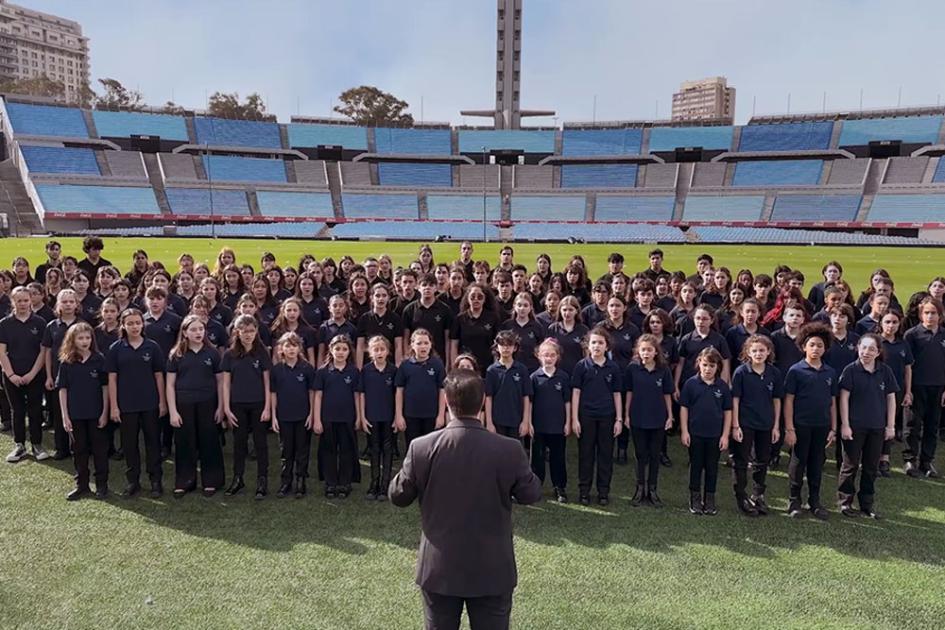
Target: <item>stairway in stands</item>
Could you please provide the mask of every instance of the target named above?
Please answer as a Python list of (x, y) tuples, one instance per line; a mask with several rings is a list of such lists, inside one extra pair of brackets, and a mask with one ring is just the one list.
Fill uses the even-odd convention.
[(167, 198), (164, 184), (164, 180), (157, 155), (153, 153), (143, 153), (142, 155), (150, 184), (153, 188), (158, 206), (162, 214), (173, 214)]
[(871, 160), (864, 184), (864, 192), (862, 200), (856, 216), (854, 222), (862, 222), (867, 218), (876, 194), (884, 176), (888, 163), (886, 159), (877, 159), (875, 158)]
[(43, 226), (23, 183), (18, 169), (11, 158), (0, 162), (0, 213), (7, 214), (9, 225), (9, 234), (17, 236), (26, 236), (33, 233), (40, 233), (44, 231)]

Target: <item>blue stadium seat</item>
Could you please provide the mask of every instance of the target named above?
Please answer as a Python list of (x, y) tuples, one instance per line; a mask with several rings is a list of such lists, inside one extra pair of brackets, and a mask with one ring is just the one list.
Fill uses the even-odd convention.
[(596, 221), (671, 221), (675, 203), (675, 196), (637, 196), (597, 195), (595, 218)]
[(159, 136), (162, 140), (185, 141), (189, 140), (184, 117), (162, 114), (152, 114), (136, 112), (118, 112), (94, 110), (92, 115), (98, 135), (103, 138), (110, 137), (126, 138), (132, 135), (146, 135)]
[(199, 188), (166, 188), (167, 199), (173, 212), (177, 214), (188, 215), (204, 215), (235, 216), (250, 215), (250, 210), (245, 191), (237, 190)]
[[(428, 194), (427, 199), (428, 216), (430, 220), (443, 219), (481, 220), (483, 213), (483, 195), (456, 195)], [(495, 195), (487, 195), (486, 200), (487, 221), (498, 221), (501, 217), (501, 209), (499, 197)]]
[(637, 171), (637, 164), (567, 164), (561, 166), (561, 188), (595, 188), (634, 187), (636, 183)]
[(623, 129), (564, 129), (562, 136), (562, 154), (566, 156), (589, 156), (612, 155), (639, 154), (642, 141), (642, 129), (636, 128), (625, 128)]
[(513, 226), (513, 238), (525, 240), (566, 240), (572, 237), (592, 242), (611, 242), (634, 243), (651, 242), (680, 243), (685, 242), (685, 236), (678, 228), (662, 225), (632, 224), (620, 225), (592, 223), (562, 224), (519, 223)]
[(701, 226), (689, 230), (691, 234), (696, 235), (701, 243), (735, 243), (770, 244), (787, 243), (791, 244), (856, 245), (908, 245), (925, 244), (927, 241), (906, 237), (801, 229)]
[(866, 219), (866, 223), (930, 223), (945, 224), (945, 194), (890, 194), (876, 196)]
[(484, 146), (487, 150), (500, 149), (522, 150), (528, 153), (554, 153), (555, 131), (531, 130), (519, 130), (459, 130), (459, 152), (464, 153), (481, 153)]
[(869, 119), (849, 120), (844, 121), (839, 140), (839, 146), (867, 145), (870, 141), (899, 140), (905, 143), (933, 143), (937, 142), (939, 131), (943, 120), (942, 116), (922, 116), (916, 117)]
[(278, 124), (273, 122), (233, 120), (211, 117), (195, 117), (194, 121), (198, 144), (207, 144), (215, 146), (235, 146), (259, 148), (281, 148), (281, 140)]
[(451, 155), (451, 131), (447, 129), (403, 128), (375, 128), (376, 153), (387, 154), (397, 153), (423, 155)]
[[(483, 223), (471, 222), (402, 221), (369, 221), (367, 222), (345, 223), (336, 225), (332, 230), (332, 235), (339, 238), (375, 238), (398, 239), (432, 240), (441, 235), (446, 235), (453, 239), (478, 239), (483, 237)], [(494, 240), (499, 237), (499, 231), (494, 225), (488, 224), (485, 227), (487, 238)]]
[(287, 125), (289, 143), (291, 147), (315, 147), (321, 145), (342, 145), (345, 149), (356, 150), (368, 150), (366, 128), (357, 126), (321, 124), (291, 123)]
[(846, 222), (853, 221), (856, 216), (861, 199), (859, 195), (798, 195), (779, 195), (776, 199), (771, 221), (776, 222), (794, 221), (815, 222)]
[(47, 212), (70, 213), (133, 214), (148, 214), (159, 215), (160, 211), (152, 187), (127, 187), (37, 184), (36, 188)]
[(343, 195), (344, 216), (348, 218), (378, 218), (419, 219), (419, 209), (417, 195), (412, 193), (380, 194), (363, 194), (352, 193)]
[(933, 176), (933, 183), (945, 183), (945, 159), (940, 158)]
[(759, 221), (764, 204), (765, 197), (761, 195), (707, 195), (703, 196), (690, 194), (686, 199), (683, 217), (683, 221), (710, 221), (714, 222), (733, 221)]
[(451, 168), (450, 164), (426, 163), (383, 162), (378, 164), (379, 183), (383, 186), (438, 187), (450, 187), (452, 183)]
[(236, 181), (285, 183), (287, 178), (283, 160), (277, 159), (248, 158), (248, 157), (216, 155), (203, 155), (202, 157), (208, 177), (211, 181)]
[(89, 134), (81, 110), (74, 108), (47, 106), (7, 102), (6, 107), (11, 123), (16, 134), (88, 138)]
[(36, 173), (51, 173), (101, 175), (93, 149), (62, 147), (32, 146), (20, 145), (29, 171)]
[(655, 127), (650, 130), (649, 152), (672, 151), (679, 147), (701, 147), (706, 150), (731, 150), (733, 135), (733, 126), (714, 126), (710, 127)]
[(834, 123), (830, 121), (748, 125), (742, 127), (739, 147), (739, 151), (779, 151), (828, 149)]
[(177, 232), (180, 236), (199, 237), (210, 237), (213, 233), (218, 237), (243, 238), (261, 237), (292, 238), (314, 238), (324, 227), (324, 223), (314, 222), (302, 222), (290, 223), (219, 223), (212, 226), (207, 224), (178, 226)]
[(822, 160), (778, 160), (766, 161), (751, 161), (741, 162), (736, 165), (733, 182), (733, 186), (760, 186), (801, 185), (814, 186), (818, 184), (821, 175), (822, 165)]
[(583, 221), (585, 217), (586, 197), (582, 195), (513, 195), (511, 199), (511, 215), (513, 220), (518, 221)]
[(303, 192), (257, 191), (257, 199), (260, 212), (263, 216), (286, 217), (330, 217), (334, 216), (331, 194), (326, 192)]

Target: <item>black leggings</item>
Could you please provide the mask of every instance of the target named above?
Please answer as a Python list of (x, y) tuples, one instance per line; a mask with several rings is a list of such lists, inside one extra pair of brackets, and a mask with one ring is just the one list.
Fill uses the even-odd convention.
[[(902, 405), (903, 399), (903, 394), (901, 390), (895, 394), (896, 398), (895, 426), (896, 434), (900, 435), (903, 428), (903, 423), (904, 409)], [(886, 456), (890, 455), (893, 440), (884, 440), (881, 455)]]
[(62, 413), (57, 389), (51, 390), (44, 390), (45, 403), (54, 432), (54, 447), (57, 452), (64, 455), (70, 453), (71, 448), (69, 435), (65, 430), (63, 424)]
[[(842, 440), (843, 460), (838, 480), (838, 500), (841, 506), (852, 506), (854, 495), (858, 497), (860, 509), (869, 509), (873, 507), (875, 491), (875, 481), (878, 471), (878, 466), (884, 442), (885, 429), (853, 429), (852, 440)], [(857, 493), (856, 476), (860, 471), (860, 487)]]
[(660, 465), (660, 456), (666, 433), (663, 427), (655, 428), (639, 428), (631, 426), (629, 433), (632, 433), (636, 462), (637, 486), (645, 486), (651, 489), (657, 488)]
[(245, 472), (245, 464), (247, 456), (249, 435), (252, 434), (257, 458), (257, 477), (268, 477), (269, 457), (267, 438), (270, 424), (261, 422), (261, 416), (265, 403), (230, 403), (231, 412), (236, 416), (238, 425), (234, 428), (233, 465), (233, 476), (243, 476)]
[(733, 457), (733, 477), (735, 496), (740, 499), (747, 498), (747, 472), (749, 461), (752, 465), (752, 494), (757, 497), (764, 495), (766, 488), (766, 479), (767, 469), (771, 456), (771, 444), (772, 430), (759, 430), (746, 427), (742, 427), (743, 438), (741, 442), (730, 440), (729, 449)]
[(330, 487), (346, 487), (351, 485), (353, 476), (353, 467), (356, 463), (355, 444), (355, 434), (353, 428), (350, 424), (342, 422), (323, 422), (324, 430), (321, 438), (322, 448), (320, 452), (325, 458), (322, 467), (326, 485)]
[(689, 448), (690, 462), (689, 489), (693, 492), (701, 492), (703, 485), (703, 473), (705, 493), (712, 494), (716, 492), (720, 452), (718, 437), (707, 438), (690, 435), (690, 444)]
[(120, 417), (121, 421), (120, 425), (121, 439), (126, 465), (126, 478), (129, 484), (137, 485), (140, 481), (141, 463), (139, 445), (139, 434), (143, 433), (144, 437), (146, 464), (146, 469), (151, 482), (160, 482), (163, 475), (161, 453), (161, 430), (158, 418), (159, 410), (155, 408), (150, 410), (131, 412), (121, 412)]
[(190, 403), (177, 403), (177, 408), (182, 420), (182, 426), (175, 429), (175, 489), (189, 489), (196, 486), (198, 460), (200, 465), (201, 480), (203, 488), (220, 488), (224, 483), (225, 479), (223, 455), (218, 426), (213, 419), (217, 401), (211, 399), (203, 401)]
[(579, 440), (579, 491), (583, 497), (589, 494), (596, 466), (596, 486), (599, 496), (608, 496), (613, 473), (613, 450), (614, 442), (613, 427), (615, 420), (615, 416), (601, 417), (581, 416), (579, 420), (581, 429)]
[(72, 419), (73, 431), (73, 453), (76, 472), (75, 477), (77, 488), (87, 488), (89, 484), (90, 473), (89, 466), (89, 458), (90, 452), (94, 461), (96, 487), (101, 488), (107, 485), (109, 469), (108, 452), (108, 435), (107, 428), (98, 428), (98, 418), (94, 419)]
[(544, 452), (547, 446), (549, 457), (548, 466), (550, 470), (552, 486), (562, 490), (566, 488), (567, 484), (566, 453), (566, 437), (562, 434), (553, 434), (536, 432), (533, 439), (532, 449), (531, 466), (534, 473), (543, 484), (546, 470)]
[(902, 452), (904, 460), (913, 462), (918, 458), (920, 466), (933, 462), (937, 444), (941, 411), (941, 399), (943, 390), (942, 386), (923, 386), (915, 385), (913, 389), (913, 400), (912, 413), (904, 428), (904, 436), (905, 447)]
[(12, 411), (12, 417), (14, 441), (19, 444), (24, 444), (26, 440), (26, 419), (29, 418), (29, 438), (32, 445), (40, 446), (42, 442), (42, 408), (44, 384), (40, 377), (35, 378), (27, 385), (15, 385), (4, 376), (4, 386)]
[(795, 426), (796, 442), (793, 448), (788, 472), (790, 484), (789, 495), (790, 501), (799, 503), (801, 499), (801, 492), (805, 477), (808, 485), (808, 504), (811, 509), (821, 507), (820, 491), (824, 464), (826, 456), (825, 451), (829, 427)]
[[(285, 422), (279, 424), (279, 432), (281, 447), (281, 456), (282, 462), (281, 479), (283, 484), (291, 483), (293, 476), (304, 479), (308, 477), (308, 473), (311, 445), (311, 433), (305, 426), (305, 420)], [(261, 450), (257, 446), (257, 451)]]
[(373, 422), (371, 432), (367, 437), (370, 452), (371, 474), (371, 485), (376, 489), (386, 494), (392, 475), (393, 427), (391, 422)]
[(406, 416), (404, 417), (406, 425), (405, 436), (406, 448), (409, 449), (410, 443), (415, 438), (432, 433), (435, 429), (436, 417), (428, 418), (412, 417)]

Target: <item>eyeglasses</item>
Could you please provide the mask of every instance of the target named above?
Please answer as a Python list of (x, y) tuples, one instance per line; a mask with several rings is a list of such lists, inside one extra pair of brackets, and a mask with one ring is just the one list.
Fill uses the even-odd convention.
[(470, 295), (468, 299), (471, 301), (480, 301), (484, 300), (484, 296), (478, 295)]

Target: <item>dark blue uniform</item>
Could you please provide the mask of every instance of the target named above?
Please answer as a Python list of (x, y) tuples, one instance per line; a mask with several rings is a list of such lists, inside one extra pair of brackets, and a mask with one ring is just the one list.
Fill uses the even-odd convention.
[(445, 367), (438, 357), (432, 356), (425, 361), (419, 361), (413, 357), (404, 360), (397, 369), (395, 380), (396, 387), (403, 388), (403, 416), (406, 423), (405, 439), (408, 447), (412, 440), (433, 431), (439, 411), (440, 390), (442, 389), (445, 378)]
[(774, 401), (784, 398), (784, 377), (777, 367), (767, 364), (761, 374), (755, 372), (750, 363), (744, 363), (734, 370), (732, 384), (732, 396), (739, 399), (739, 416), (733, 420), (733, 425), (737, 422), (743, 432), (742, 442), (730, 441), (730, 448), (733, 458), (733, 472), (736, 497), (740, 500), (747, 498), (747, 473), (751, 461), (753, 484), (753, 497), (757, 498), (764, 495), (766, 488), (766, 474), (771, 455), (772, 444), (771, 437), (777, 419), (774, 415)]
[(554, 322), (547, 328), (547, 337), (555, 339), (561, 347), (562, 353), (559, 367), (572, 375), (575, 367), (584, 357), (583, 341), (589, 330), (584, 324), (576, 323), (572, 331), (567, 331), (561, 322)]
[(545, 449), (548, 449), (548, 466), (553, 487), (562, 495), (567, 485), (566, 452), (566, 437), (564, 433), (564, 426), (567, 418), (566, 411), (571, 403), (570, 374), (559, 368), (550, 376), (540, 367), (531, 374), (532, 398), (532, 415), (534, 431), (531, 465), (534, 473), (543, 483), (545, 476)]
[(339, 487), (344, 488), (349, 487), (354, 477), (354, 469), (358, 466), (354, 427), (356, 419), (356, 393), (359, 386), (359, 373), (353, 363), (349, 363), (345, 368), (339, 369), (331, 364), (316, 371), (314, 390), (322, 392), (321, 407), (321, 418), (324, 431), (319, 445), (320, 465), (327, 488)]
[[(20, 376), (26, 375), (33, 367), (42, 350), (41, 343), (46, 324), (43, 319), (31, 313), (22, 322), (13, 312), (0, 320), (0, 343), (5, 344), (7, 355), (14, 373)], [(42, 441), (42, 402), (44, 387), (44, 380), (41, 370), (28, 385), (15, 385), (4, 375), (4, 388), (12, 408), (14, 441), (18, 444), (24, 444), (26, 439), (26, 419), (29, 415), (29, 435), (31, 443), (36, 446), (40, 446)]]
[(459, 352), (471, 354), (476, 360), (483, 375), (486, 368), (492, 361), (492, 345), (499, 328), (499, 319), (494, 312), (483, 310), (478, 318), (468, 313), (461, 314), (454, 320), (450, 334), (451, 339), (458, 342)]
[(581, 429), (579, 441), (579, 490), (582, 497), (588, 497), (596, 462), (596, 485), (599, 497), (608, 498), (612, 474), (612, 465), (614, 442), (613, 427), (616, 412), (613, 394), (622, 392), (622, 376), (616, 363), (607, 358), (601, 366), (588, 357), (576, 363), (572, 376), (572, 389), (581, 390), (579, 408), (571, 411), (577, 414)]
[(908, 463), (915, 464), (918, 458), (919, 471), (924, 472), (934, 459), (937, 445), (937, 435), (940, 429), (941, 407), (941, 399), (945, 383), (945, 328), (940, 327), (934, 331), (925, 327), (920, 324), (908, 330), (904, 336), (904, 341), (908, 344), (915, 361), (912, 372), (912, 389), (913, 399), (912, 414), (908, 416), (903, 433), (904, 444), (903, 459)]
[(224, 353), (221, 362), (221, 371), (230, 375), (230, 398), (228, 402), (230, 410), (237, 418), (237, 425), (234, 429), (234, 477), (242, 477), (245, 471), (245, 462), (248, 450), (248, 436), (252, 433), (257, 455), (257, 483), (264, 483), (268, 475), (268, 425), (261, 421), (262, 412), (266, 405), (264, 375), (272, 370), (269, 353), (262, 347), (257, 351), (244, 354), (240, 345), (240, 353), (230, 350)]
[(364, 417), (371, 425), (368, 441), (371, 455), (371, 491), (376, 495), (386, 495), (392, 473), (393, 434), (392, 427), (395, 411), (395, 387), (396, 367), (388, 360), (380, 371), (373, 362), (366, 363), (362, 369), (359, 384), (359, 391), (364, 394)]
[(724, 429), (724, 413), (732, 409), (732, 396), (729, 387), (718, 377), (711, 383), (706, 382), (699, 376), (694, 376), (685, 381), (680, 394), (680, 405), (688, 410), (688, 420), (690, 465), (689, 488), (691, 493), (700, 493), (703, 489), (703, 474), (704, 476), (704, 490), (707, 495), (716, 493), (718, 474), (718, 464), (720, 453), (719, 441)]
[(543, 341), (546, 335), (544, 326), (531, 317), (524, 325), (520, 325), (514, 317), (503, 323), (500, 329), (514, 332), (519, 338), (519, 347), (514, 356), (515, 360), (523, 364), (530, 373), (538, 369), (539, 363), (536, 353), (538, 345)]
[(169, 356), (171, 350), (178, 339), (180, 327), (182, 321), (180, 317), (166, 310), (159, 318), (155, 318), (151, 313), (146, 313), (144, 317), (144, 336), (156, 342), (160, 348), (165, 358)]
[(97, 489), (104, 490), (107, 486), (109, 465), (108, 458), (108, 448), (109, 438), (105, 428), (99, 428), (98, 422), (104, 411), (103, 390), (107, 383), (107, 374), (105, 370), (105, 359), (100, 353), (94, 352), (85, 361), (60, 364), (56, 380), (56, 387), (67, 391), (67, 409), (73, 428), (73, 452), (76, 471), (76, 488), (88, 488), (90, 475), (89, 466), (89, 453), (93, 455)]
[(282, 463), (281, 480), (283, 487), (291, 485), (294, 476), (300, 485), (307, 477), (311, 446), (311, 434), (304, 425), (311, 412), (311, 404), (309, 392), (314, 389), (315, 370), (308, 362), (299, 359), (293, 367), (283, 362), (274, 365), (271, 374), (271, 388), (278, 401), (274, 411), (274, 415), (279, 424)]
[(522, 363), (515, 361), (508, 367), (497, 361), (488, 367), (485, 380), (485, 395), (491, 398), (491, 411), (492, 421), (496, 428), (497, 432), (510, 437), (518, 438), (519, 427), (523, 420), (524, 414), (524, 398), (532, 395), (531, 379), (526, 368)]
[(794, 423), (796, 439), (789, 468), (790, 492), (789, 497), (792, 508), (800, 506), (803, 483), (806, 474), (811, 509), (821, 508), (820, 491), (826, 444), (830, 428), (830, 412), (834, 407), (834, 400), (838, 391), (838, 377), (835, 370), (824, 363), (819, 370), (809, 365), (805, 359), (789, 368), (785, 383), (785, 394), (794, 395)]
[(637, 487), (641, 494), (646, 490), (652, 495), (657, 489), (661, 452), (665, 438), (664, 428), (667, 420), (666, 396), (674, 392), (675, 386), (671, 369), (667, 366), (650, 371), (640, 363), (631, 361), (624, 373), (624, 387), (631, 397), (629, 415), (630, 431), (632, 435), (636, 460)]
[(310, 327), (317, 331), (323, 322), (328, 316), (329, 312), (327, 302), (319, 296), (315, 296), (312, 300), (308, 301), (300, 298), (302, 305), (302, 318)]
[(205, 345), (196, 352), (187, 348), (182, 356), (171, 355), (167, 364), (167, 374), (176, 374), (175, 387), (176, 406), (181, 419), (181, 426), (175, 429), (175, 489), (186, 491), (197, 487), (197, 463), (199, 458), (202, 484), (204, 488), (220, 488), (224, 482), (224, 468), (222, 448), (218, 429), (214, 417), (217, 401), (217, 383), (216, 376), (220, 371), (220, 354), (210, 346)]
[[(717, 349), (725, 361), (731, 359), (731, 352), (728, 344), (720, 333), (712, 330), (704, 337), (694, 330), (680, 338), (678, 345), (678, 357), (684, 362), (680, 378), (680, 389), (688, 379), (699, 374), (696, 365), (696, 360), (701, 351), (710, 347)], [(721, 366), (719, 368), (721, 374)]]

